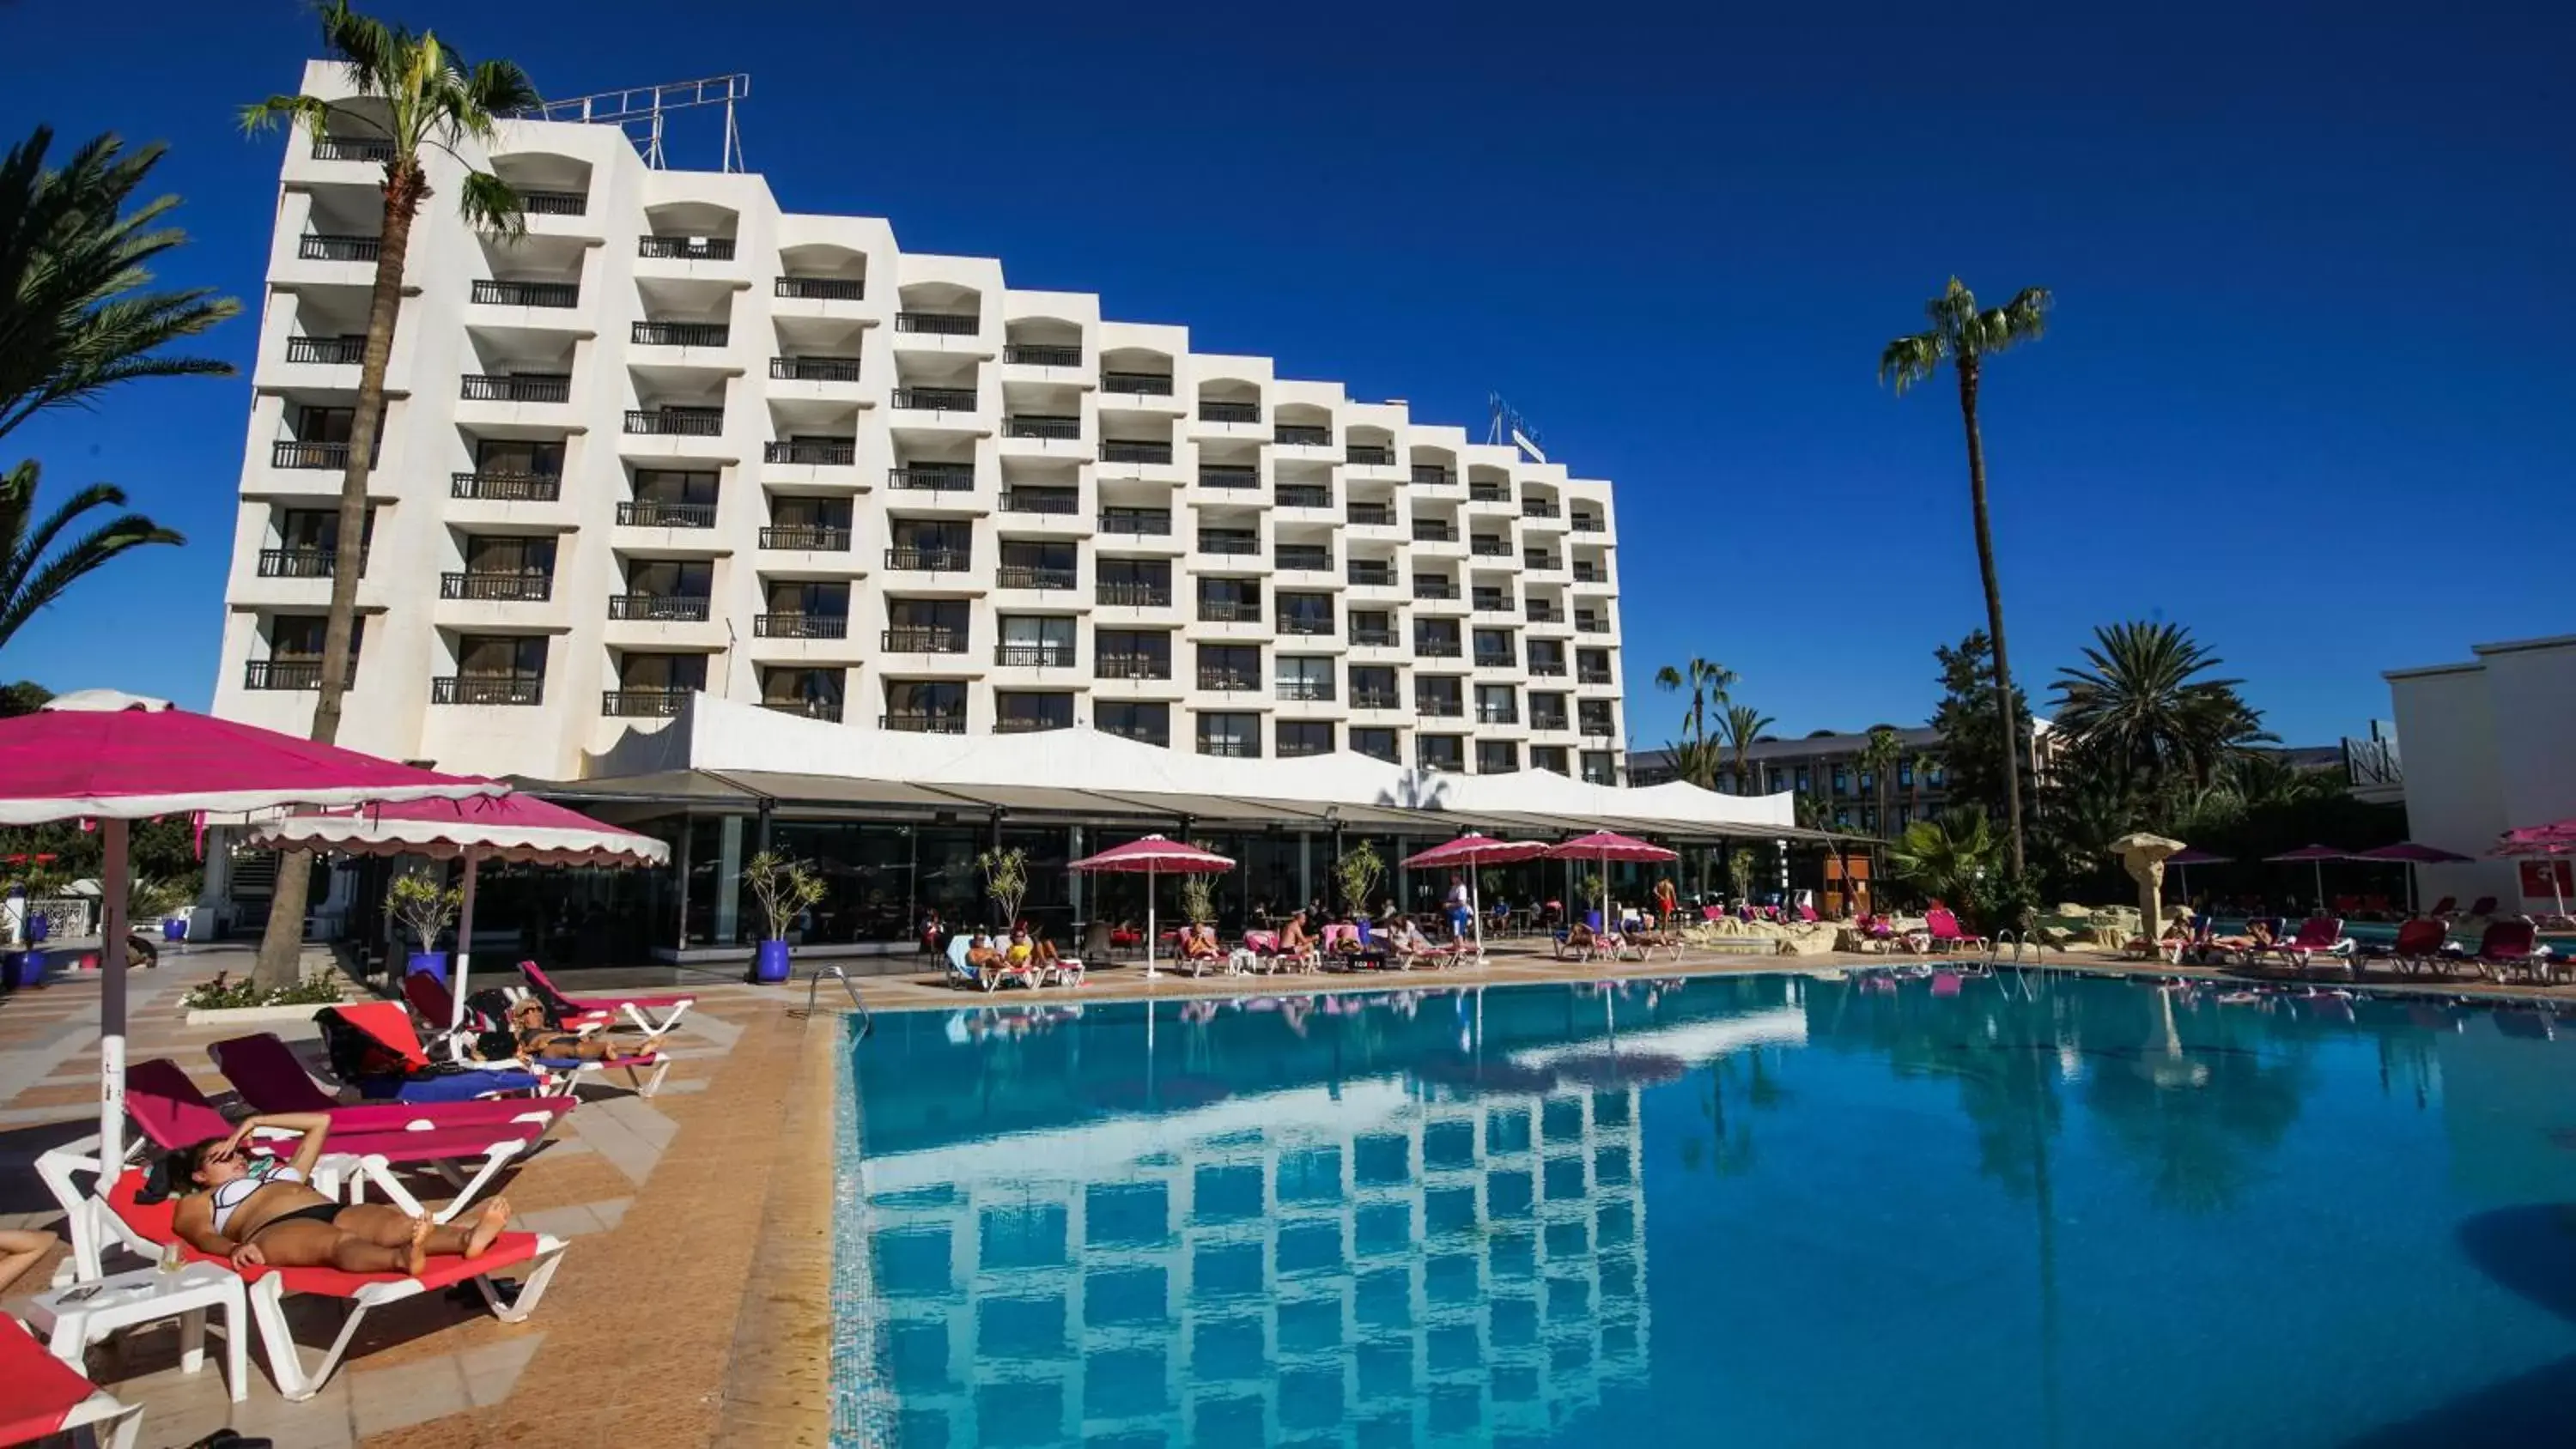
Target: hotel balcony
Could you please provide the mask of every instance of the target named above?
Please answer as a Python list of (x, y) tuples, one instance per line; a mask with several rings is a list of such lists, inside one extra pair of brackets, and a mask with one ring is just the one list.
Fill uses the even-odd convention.
[(544, 602), (552, 599), (552, 573), (502, 572), (483, 573), (465, 572), (443, 572), (441, 576), (440, 599), (449, 601)]
[(489, 280), (476, 280), (471, 284), (469, 299), (472, 304), (513, 308), (574, 309), (580, 304), (580, 285), (576, 282)]
[(1071, 668), (1075, 663), (1075, 647), (1070, 643), (1002, 643), (995, 647), (993, 661), (996, 666), (1014, 668)]
[(299, 260), (334, 262), (375, 263), (381, 251), (381, 239), (373, 235), (307, 233), (298, 238), (297, 256)]
[[(261, 549), (256, 566), (257, 576), (264, 578), (310, 579), (336, 577), (338, 552), (326, 549), (292, 547)], [(368, 552), (363, 548), (359, 554), (359, 572), (364, 574)]]
[(887, 731), (963, 735), (966, 731), (966, 713), (961, 709), (945, 711), (891, 711), (880, 715), (880, 727)]
[(886, 569), (899, 572), (964, 573), (971, 569), (971, 551), (963, 548), (927, 548), (898, 546), (885, 549), (884, 559)]
[(1112, 680), (1168, 680), (1172, 677), (1170, 655), (1138, 652), (1104, 652), (1096, 657), (1094, 672), (1096, 678)]
[(812, 552), (848, 552), (852, 543), (852, 531), (844, 527), (824, 525), (785, 525), (764, 527), (759, 530), (758, 545), (762, 550)]
[(432, 679), (431, 704), (438, 705), (536, 707), (543, 703), (543, 679), (511, 676), (444, 675)]
[(362, 363), (365, 341), (364, 336), (296, 336), (286, 339), (284, 360), (291, 364), (329, 366), (353, 366)]
[(719, 407), (675, 407), (628, 409), (624, 414), (623, 431), (631, 435), (698, 437), (720, 437), (723, 431), (723, 410)]
[(465, 374), (461, 380), (460, 399), (468, 402), (563, 403), (570, 400), (571, 380), (569, 374), (525, 373), (521, 374)]
[(451, 478), (451, 497), (460, 500), (514, 503), (554, 503), (561, 499), (562, 484), (561, 475), (497, 471), (455, 472)]
[(769, 364), (769, 377), (774, 381), (847, 384), (861, 381), (861, 362), (855, 357), (773, 356)]
[(649, 321), (635, 321), (631, 326), (630, 341), (637, 346), (689, 348), (724, 348), (730, 345), (730, 326), (720, 322)]
[(693, 690), (660, 688), (656, 689), (621, 689), (604, 691), (602, 699), (602, 714), (612, 718), (670, 718), (680, 715)]
[(775, 280), (773, 295), (778, 299), (809, 301), (859, 301), (865, 299), (864, 279), (780, 275)]
[(933, 626), (898, 626), (885, 629), (881, 635), (881, 648), (886, 653), (958, 655), (968, 651), (968, 633), (967, 629)]
[(710, 617), (710, 598), (702, 595), (686, 595), (629, 593), (613, 595), (608, 600), (607, 618), (614, 621), (665, 623), (706, 622)]
[(717, 505), (710, 503), (683, 503), (641, 499), (618, 501), (614, 520), (620, 527), (710, 529), (716, 525)]
[[(244, 683), (245, 690), (268, 691), (319, 691), (322, 677), (322, 662), (318, 659), (294, 659), (246, 660)], [(358, 661), (353, 657), (344, 676), (344, 686), (354, 687)]]
[(1169, 584), (1153, 584), (1127, 580), (1101, 580), (1095, 584), (1095, 603), (1101, 606), (1147, 608), (1167, 608), (1172, 606), (1174, 594)]

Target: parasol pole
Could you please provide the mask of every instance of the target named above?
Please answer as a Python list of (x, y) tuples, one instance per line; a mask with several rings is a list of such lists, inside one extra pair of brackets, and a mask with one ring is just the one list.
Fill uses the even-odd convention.
[(451, 992), (451, 1032), (461, 1028), (470, 966), (471, 942), (475, 911), (479, 857), (470, 847), (462, 851), (463, 871), (460, 912), (457, 934), (456, 966)]
[[(1145, 979), (1150, 980), (1156, 979), (1155, 960), (1154, 955), (1157, 939), (1155, 901), (1156, 870), (1149, 856), (1146, 873), (1148, 877), (1148, 905), (1145, 941), (1147, 952)], [(1149, 1008), (1149, 1050), (1150, 1044), (1151, 1017)]]
[(100, 1142), (101, 1194), (116, 1182), (125, 1159), (123, 1132), (125, 1105), (127, 987), (126, 919), (130, 886), (129, 821), (111, 817), (100, 822), (104, 858), (102, 914), (100, 1060)]
[(2322, 861), (2312, 861), (2312, 868), (2314, 879), (2314, 905), (2316, 914), (2322, 915), (2326, 908), (2326, 901), (2322, 886)]

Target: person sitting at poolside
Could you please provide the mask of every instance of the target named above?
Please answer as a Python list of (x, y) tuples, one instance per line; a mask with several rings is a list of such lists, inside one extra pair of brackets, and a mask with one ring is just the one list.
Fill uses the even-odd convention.
[(1283, 965), (1293, 963), (1303, 966), (1312, 966), (1319, 958), (1319, 947), (1315, 937), (1309, 934), (1307, 913), (1301, 910), (1291, 915), (1278, 940), (1277, 947), (1277, 958)]
[(543, 1059), (596, 1061), (617, 1059), (634, 1053), (638, 1047), (618, 1040), (606, 1031), (587, 1034), (566, 1031), (549, 1023), (543, 1002), (526, 996), (511, 1004), (506, 1016), (516, 1055), (523, 1060)]
[(1601, 948), (1601, 940), (1586, 920), (1577, 919), (1568, 926), (1565, 942), (1565, 950), (1580, 957), (1587, 957)]
[(1014, 970), (1026, 970), (1035, 959), (1035, 946), (1025, 922), (1016, 924), (1002, 952), (1004, 966)]
[(1192, 974), (1203, 974), (1211, 967), (1223, 962), (1224, 955), (1211, 926), (1202, 924), (1184, 929), (1180, 943), (1180, 960), (1192, 967)]
[[(172, 1223), (176, 1235), (202, 1252), (228, 1259), (236, 1267), (329, 1267), (352, 1273), (395, 1272), (418, 1276), (431, 1256), (478, 1257), (492, 1245), (511, 1215), (506, 1199), (492, 1198), (465, 1226), (439, 1225), (386, 1204), (341, 1204), (309, 1186), (312, 1172), (324, 1152), (330, 1122), (324, 1113), (253, 1115), (224, 1137), (207, 1139), (166, 1153), (153, 1168), (144, 1192), (150, 1201), (179, 1196)], [(242, 1146), (258, 1128), (302, 1134), (291, 1159), (253, 1158)]]
[(2277, 944), (2278, 939), (2269, 920), (2264, 918), (2249, 920), (2246, 934), (2212, 938), (2207, 945), (2210, 950), (2241, 956), (2270, 949)]
[(1416, 963), (1440, 954), (1440, 948), (1422, 931), (1418, 922), (1407, 918), (1390, 931), (1388, 939), (1389, 961), (1396, 969), (1409, 969)]

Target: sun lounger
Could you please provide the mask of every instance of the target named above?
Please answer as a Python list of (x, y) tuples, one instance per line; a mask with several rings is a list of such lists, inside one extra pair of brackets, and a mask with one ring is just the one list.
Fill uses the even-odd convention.
[[(329, 1268), (275, 1268), (262, 1265), (234, 1269), (246, 1282), (249, 1306), (274, 1378), (284, 1398), (300, 1402), (320, 1393), (355, 1340), (371, 1309), (471, 1282), (495, 1316), (508, 1323), (524, 1321), (538, 1306), (566, 1245), (543, 1233), (505, 1232), (479, 1258), (437, 1257), (418, 1278), (395, 1273), (352, 1274)], [(174, 1241), (174, 1201), (146, 1204), (136, 1198), (144, 1174), (127, 1170), (108, 1193), (106, 1203), (117, 1235), (141, 1255), (156, 1257), (164, 1245)], [(293, 1339), (283, 1303), (289, 1294), (310, 1294), (341, 1300), (350, 1307), (334, 1342), (310, 1370)], [(504, 1295), (491, 1280), (494, 1272), (522, 1265), (531, 1269), (514, 1293)], [(229, 1266), (225, 1259), (179, 1244), (187, 1260)]]
[[(533, 960), (524, 960), (517, 967), (532, 994), (548, 1003), (550, 1009), (565, 1019), (613, 1019), (621, 1014), (649, 1037), (659, 1037), (669, 1031), (695, 1002), (695, 996), (683, 993), (605, 993), (576, 997), (560, 990)], [(664, 1012), (658, 1019), (651, 1013)]]
[(2303, 974), (2310, 964), (2321, 957), (2333, 965), (2351, 969), (2354, 946), (2343, 936), (2343, 920), (2333, 917), (2313, 916), (2303, 921), (2294, 935), (2246, 953), (2249, 963), (2259, 964), (2267, 960), (2277, 960), (2296, 974)]
[(218, 1069), (252, 1110), (265, 1113), (319, 1112), (329, 1114), (334, 1132), (400, 1131), (524, 1121), (545, 1129), (576, 1105), (570, 1097), (499, 1097), (450, 1102), (343, 1104), (316, 1084), (290, 1046), (271, 1032), (213, 1042), (207, 1049)]
[(1986, 937), (1965, 932), (1952, 911), (1943, 906), (1933, 906), (1925, 913), (1925, 933), (1931, 950), (1944, 954), (1957, 950), (1977, 950), (1986, 948), (1988, 944)]
[(2469, 917), (2479, 918), (2492, 917), (2497, 909), (2497, 898), (2490, 896), (2484, 896), (2476, 899), (2465, 914)]
[(103, 1391), (53, 1355), (15, 1320), (0, 1314), (0, 1444), (27, 1443), (87, 1428), (101, 1445), (119, 1449), (134, 1449), (139, 1440), (142, 1406), (127, 1404)]
[(2452, 914), (2456, 906), (2456, 897), (2446, 895), (2426, 910), (2425, 915), (2436, 918), (2446, 917)]
[[(556, 1095), (571, 1095), (582, 1080), (614, 1071), (624, 1072), (640, 1098), (654, 1097), (670, 1068), (671, 1057), (651, 1046), (649, 1037), (637, 1050), (606, 1058), (538, 1057), (529, 1060), (538, 1089)], [(317, 1021), (336, 1013), (342, 1033), (353, 1032), (374, 1043), (375, 1055), (399, 1057), (415, 1073), (431, 1061), (406, 1011), (391, 1002), (349, 1003), (317, 1014)], [(457, 1096), (483, 1096), (502, 1089), (498, 1082), (531, 1074), (513, 1064), (476, 1063), (469, 1070), (438, 1077), (406, 1080), (400, 1091), (405, 1100), (453, 1100)], [(335, 1049), (334, 1064), (337, 1069), (340, 1051)], [(334, 1029), (326, 1026), (326, 1042)]]
[(2473, 962), (2483, 974), (2502, 979), (2518, 972), (2536, 981), (2545, 969), (2548, 959), (2538, 946), (2536, 925), (2524, 919), (2491, 922), (2485, 930)]
[(2418, 918), (2401, 923), (2394, 941), (2387, 945), (2368, 948), (2361, 953), (2373, 960), (2386, 960), (2393, 969), (2411, 974), (2420, 972), (2443, 973), (2448, 963), (2445, 948), (2447, 941), (2447, 926), (2441, 920)]
[(435, 1065), (403, 1006), (388, 1002), (357, 1002), (319, 1009), (313, 1014), (335, 1075), (366, 1099), (417, 1104), (471, 1099), (499, 1094), (543, 1091), (549, 1084), (546, 1076), (513, 1062), (475, 1064), (467, 1069), (447, 1070)]

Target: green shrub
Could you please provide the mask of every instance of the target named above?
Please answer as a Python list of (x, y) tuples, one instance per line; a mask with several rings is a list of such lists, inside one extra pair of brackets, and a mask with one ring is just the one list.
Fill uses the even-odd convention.
[(303, 1005), (326, 1006), (339, 1004), (344, 998), (338, 981), (329, 977), (305, 978), (291, 985), (264, 989), (246, 975), (237, 982), (220, 972), (214, 978), (191, 989), (180, 1001), (183, 1010), (204, 1010)]

